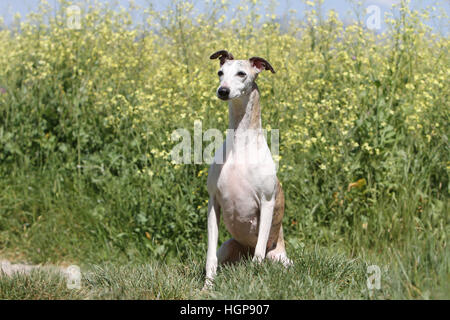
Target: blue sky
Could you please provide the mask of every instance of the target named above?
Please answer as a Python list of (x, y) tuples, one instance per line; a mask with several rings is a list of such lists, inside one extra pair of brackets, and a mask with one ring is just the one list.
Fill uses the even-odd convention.
[[(28, 12), (36, 10), (40, 0), (0, 0), (0, 14), (8, 25), (10, 23), (14, 14), (18, 12), (23, 18)], [(353, 18), (351, 12), (352, 7), (348, 0), (325, 0), (324, 5), (325, 11), (333, 9), (337, 11), (341, 19), (349, 20)], [(276, 14), (281, 14), (289, 9), (295, 9), (301, 17), (305, 7), (304, 3), (300, 0), (277, 0)], [(411, 0), (411, 6), (418, 9), (433, 5), (437, 8), (443, 8), (450, 17), (450, 0)], [(399, 0), (363, 0), (365, 8), (373, 4), (379, 6), (381, 13), (382, 18), (385, 12), (388, 11), (393, 3), (399, 2)], [(150, 1), (155, 4), (155, 8), (159, 10), (167, 6), (168, 1)], [(194, 0), (197, 9), (201, 11), (204, 6), (204, 1)], [(141, 6), (145, 6), (148, 0), (134, 0), (135, 3)], [(128, 6), (129, 0), (115, 0), (121, 5)], [(233, 7), (242, 1), (237, 0), (230, 0)], [(58, 0), (46, 0), (52, 5), (56, 4)], [(431, 21), (429, 24), (434, 27), (443, 28), (442, 25), (438, 27)], [(267, 0), (263, 0), (263, 7), (270, 2)], [(101, 1), (113, 3), (113, 1), (99, 0)], [(447, 34), (449, 30), (440, 30)], [(447, 24), (444, 28), (449, 28)], [(74, 0), (73, 3), (78, 3)]]

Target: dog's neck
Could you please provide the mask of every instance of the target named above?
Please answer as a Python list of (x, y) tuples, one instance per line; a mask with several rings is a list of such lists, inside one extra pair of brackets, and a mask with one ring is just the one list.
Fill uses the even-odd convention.
[(256, 84), (254, 84), (250, 93), (250, 94), (242, 96), (229, 102), (229, 128), (227, 136), (227, 140), (230, 144), (231, 148), (227, 149), (227, 153), (232, 150), (237, 157), (244, 157), (245, 161), (249, 161), (246, 157), (250, 154), (252, 156), (256, 156), (256, 150), (260, 145), (261, 137), (264, 139), (261, 122), (261, 114), (259, 100), (259, 92)]
[(260, 96), (258, 88), (256, 84), (254, 84), (250, 93), (250, 94), (241, 96), (240, 98), (234, 99), (229, 102), (229, 129), (235, 130), (235, 132), (243, 130), (261, 130), (262, 127), (261, 122), (261, 113), (259, 101)]

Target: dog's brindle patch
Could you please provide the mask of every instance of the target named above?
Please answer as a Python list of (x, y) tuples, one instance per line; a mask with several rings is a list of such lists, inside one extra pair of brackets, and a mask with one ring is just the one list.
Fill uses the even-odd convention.
[[(277, 184), (276, 197), (274, 211), (272, 220), (272, 224), (270, 232), (267, 246), (268, 250), (273, 249), (279, 243), (280, 229), (282, 224), (282, 220), (284, 215), (284, 210), (285, 202), (284, 193), (281, 184), (277, 178)], [(284, 243), (284, 239), (280, 239)]]

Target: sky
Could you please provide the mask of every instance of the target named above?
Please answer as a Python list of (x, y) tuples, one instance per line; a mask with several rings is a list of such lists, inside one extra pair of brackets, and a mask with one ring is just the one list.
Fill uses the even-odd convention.
[[(31, 11), (35, 11), (40, 1), (41, 0), (0, 0), (0, 16), (2, 16), (6, 24), (10, 23), (16, 13), (20, 13), (23, 18)], [(342, 20), (351, 20), (353, 16), (352, 13), (352, 6), (348, 0), (324, 0), (324, 10), (327, 11), (333, 9), (338, 12), (339, 16)], [(290, 9), (295, 9), (300, 18), (305, 10), (305, 4), (300, 0), (277, 0), (276, 14), (280, 15)], [(437, 8), (443, 8), (450, 17), (450, 0), (411, 0), (411, 7), (417, 9), (424, 8), (428, 6), (434, 6)], [(385, 12), (389, 11), (392, 4), (399, 2), (399, 0), (363, 0), (364, 7), (368, 7), (372, 5), (378, 6), (380, 10), (382, 20)], [(155, 5), (155, 9), (160, 10), (168, 5), (168, 1), (152, 1)], [(442, 23), (435, 23), (431, 20), (428, 24), (435, 28), (439, 29), (448, 35), (449, 30), (442, 30)], [(205, 6), (204, 1), (194, 0), (195, 6), (200, 12)], [(149, 0), (133, 0), (137, 5), (146, 6)], [(115, 0), (122, 6), (127, 7), (130, 0)], [(232, 7), (242, 2), (239, 0), (230, 0)], [(58, 0), (46, 0), (53, 6)], [(270, 0), (262, 0), (263, 6), (268, 4)], [(381, 21), (381, 29), (384, 29), (384, 23)], [(113, 1), (99, 0), (102, 2), (108, 2), (113, 3)], [(368, 14), (364, 19), (369, 18)], [(448, 24), (443, 28), (448, 28)], [(77, 4), (76, 0), (72, 3)]]

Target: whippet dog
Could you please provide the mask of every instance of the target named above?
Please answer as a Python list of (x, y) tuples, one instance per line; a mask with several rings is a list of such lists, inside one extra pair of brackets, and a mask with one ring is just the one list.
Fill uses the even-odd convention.
[[(253, 261), (262, 261), (265, 257), (282, 262), (286, 267), (292, 263), (287, 257), (283, 237), (282, 220), (284, 213), (284, 194), (276, 175), (276, 167), (263, 133), (261, 122), (261, 113), (259, 101), (260, 95), (255, 81), (259, 73), (264, 70), (275, 71), (268, 61), (258, 57), (254, 57), (247, 60), (234, 60), (232, 53), (222, 50), (211, 55), (210, 59), (220, 59), (220, 69), (218, 73), (220, 85), (217, 91), (218, 98), (229, 103), (229, 128), (227, 138), (221, 149), (217, 150), (208, 174), (207, 187), (209, 195), (208, 212), (208, 242), (205, 289), (212, 285), (218, 264), (234, 263), (253, 254)], [(227, 229), (233, 238), (223, 243), (217, 252), (219, 219), (221, 211)]]

